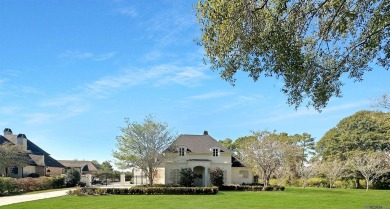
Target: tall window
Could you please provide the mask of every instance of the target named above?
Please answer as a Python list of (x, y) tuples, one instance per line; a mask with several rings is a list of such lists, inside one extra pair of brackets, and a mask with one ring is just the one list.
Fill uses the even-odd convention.
[(219, 148), (213, 148), (213, 156), (219, 156)]
[(176, 184), (180, 183), (179, 182), (180, 176), (180, 170), (178, 169), (172, 169), (170, 172), (170, 179), (171, 183)]
[(179, 150), (179, 156), (184, 156), (185, 154), (185, 147), (180, 147)]

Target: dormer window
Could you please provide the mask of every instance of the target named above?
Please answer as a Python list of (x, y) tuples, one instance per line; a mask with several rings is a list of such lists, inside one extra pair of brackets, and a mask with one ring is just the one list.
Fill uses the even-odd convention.
[(219, 156), (220, 152), (220, 149), (217, 147), (213, 147), (212, 150), (212, 156), (216, 156), (214, 157)]
[(185, 156), (186, 152), (186, 147), (179, 147), (179, 156)]

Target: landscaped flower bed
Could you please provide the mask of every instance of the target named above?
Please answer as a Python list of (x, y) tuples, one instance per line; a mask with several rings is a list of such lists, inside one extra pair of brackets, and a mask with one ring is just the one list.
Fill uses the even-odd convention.
[(217, 194), (219, 190), (218, 187), (211, 187), (146, 187), (124, 188), (90, 188), (86, 187), (67, 192), (70, 195), (75, 195), (79, 196), (88, 195), (210, 195)]

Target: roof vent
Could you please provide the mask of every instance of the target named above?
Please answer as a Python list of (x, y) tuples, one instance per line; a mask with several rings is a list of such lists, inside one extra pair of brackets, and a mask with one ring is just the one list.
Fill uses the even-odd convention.
[(208, 131), (205, 130), (203, 134), (204, 135), (208, 135)]
[(4, 131), (4, 135), (12, 135), (12, 130), (9, 128), (5, 128)]

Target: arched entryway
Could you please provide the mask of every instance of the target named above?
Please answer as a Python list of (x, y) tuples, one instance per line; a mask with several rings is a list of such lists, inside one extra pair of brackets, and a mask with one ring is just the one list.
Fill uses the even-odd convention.
[(197, 166), (193, 168), (194, 173), (196, 174), (198, 178), (196, 178), (194, 183), (196, 187), (201, 187), (205, 186), (205, 167), (201, 166)]

